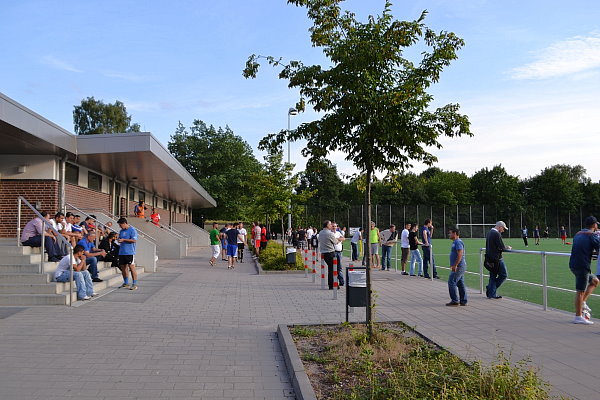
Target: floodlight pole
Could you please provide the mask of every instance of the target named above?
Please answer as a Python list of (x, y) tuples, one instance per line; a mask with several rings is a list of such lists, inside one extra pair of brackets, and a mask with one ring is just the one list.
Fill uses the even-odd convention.
[[(290, 132), (291, 116), (293, 115), (297, 115), (298, 111), (294, 108), (290, 107), (288, 111), (288, 116), (287, 139), (287, 161), (288, 165), (291, 164), (290, 151), (290, 137), (289, 139)], [(291, 227), (292, 223), (291, 220), (291, 198), (290, 198), (288, 206), (288, 231), (291, 231)], [(291, 177), (291, 171), (289, 171), (288, 174), (288, 181)]]

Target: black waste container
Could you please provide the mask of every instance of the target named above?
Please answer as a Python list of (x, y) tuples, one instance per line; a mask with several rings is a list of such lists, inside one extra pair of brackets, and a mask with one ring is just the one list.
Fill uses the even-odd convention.
[(293, 247), (287, 247), (286, 252), (286, 263), (289, 264), (295, 264), (296, 262), (296, 249)]
[(367, 293), (366, 270), (357, 270), (347, 271), (348, 283), (347, 281), (348, 306), (353, 307), (367, 307)]

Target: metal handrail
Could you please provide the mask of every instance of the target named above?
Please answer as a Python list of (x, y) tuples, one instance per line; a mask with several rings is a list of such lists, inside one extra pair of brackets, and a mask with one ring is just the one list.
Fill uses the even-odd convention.
[(60, 240), (70, 248), (69, 254), (70, 260), (70, 269), (69, 292), (69, 305), (72, 306), (73, 284), (73, 248), (70, 242), (52, 226), (52, 224), (48, 221), (22, 196), (18, 196), (18, 205), (17, 228), (17, 243), (19, 247), (22, 247), (21, 238), (21, 209), (22, 203), (26, 204), (42, 222), (41, 246), (41, 254), (39, 271), (40, 275), (43, 271), (45, 250), (45, 236), (46, 231), (45, 226), (51, 229), (57, 236), (57, 240)]
[[(102, 213), (109, 217), (112, 221), (112, 222), (117, 223), (118, 219), (115, 215), (103, 209), (84, 208), (79, 210), (85, 210), (91, 212), (97, 212)], [(138, 229), (137, 231), (140, 236), (149, 240), (155, 243), (157, 241), (153, 237), (143, 232), (142, 232)], [(86, 212), (82, 211), (80, 212), (84, 213)]]

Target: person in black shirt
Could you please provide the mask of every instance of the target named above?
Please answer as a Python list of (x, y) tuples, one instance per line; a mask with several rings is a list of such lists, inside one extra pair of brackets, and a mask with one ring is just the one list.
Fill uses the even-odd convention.
[(120, 269), (120, 266), (118, 260), (118, 255), (120, 246), (118, 245), (116, 240), (119, 235), (115, 232), (110, 232), (107, 237), (106, 237), (100, 242), (99, 247), (101, 250), (105, 250), (106, 254), (104, 257), (100, 256), (99, 261), (111, 262), (111, 266)]
[(409, 233), (409, 246), (411, 255), (410, 266), (409, 272), (410, 276), (415, 276), (414, 269), (415, 262), (419, 263), (418, 264), (418, 275), (422, 277), (423, 271), (423, 262), (418, 246), (421, 244), (418, 239), (418, 231), (417, 233), (418, 224), (414, 222), (411, 226), (411, 229)]
[(488, 299), (501, 299), (502, 296), (497, 295), (496, 291), (507, 278), (507, 270), (502, 257), (503, 252), (512, 248), (509, 246), (505, 246), (502, 239), (501, 233), (505, 231), (507, 228), (506, 224), (502, 221), (498, 221), (495, 226), (495, 227), (490, 230), (486, 238), (486, 246), (485, 261), (487, 265), (493, 266), (489, 272), (489, 282), (486, 288), (486, 295)]

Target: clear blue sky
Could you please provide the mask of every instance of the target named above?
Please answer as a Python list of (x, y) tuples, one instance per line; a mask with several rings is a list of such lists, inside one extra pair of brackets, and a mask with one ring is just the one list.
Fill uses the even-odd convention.
[[(286, 4), (285, 0), (143, 1), (0, 0), (2, 51), (0, 67), (0, 91), (72, 132), (72, 107), (89, 95), (106, 102), (123, 101), (135, 121), (166, 145), (179, 120), (188, 127), (195, 118), (216, 126), (228, 125), (254, 148), (264, 135), (287, 127), (287, 109), (296, 103), (299, 95), (276, 77), (275, 70), (264, 67), (256, 80), (245, 80), (240, 73), (249, 54), (275, 55), (308, 63), (324, 63), (320, 50), (311, 48), (307, 31), (310, 24), (303, 9)], [(485, 0), (395, 0), (392, 12), (397, 19), (415, 19), (424, 8), (430, 10), (426, 23), (435, 30), (453, 31), (467, 41), (456, 62), (444, 72), (440, 83), (433, 88), (437, 105), (457, 101), (472, 121), (473, 138), (444, 141), (444, 150), (434, 152), (439, 158), (439, 168), (468, 172), (502, 163), (510, 173), (525, 177), (537, 174), (543, 167), (557, 163), (582, 164), (594, 180), (600, 179), (595, 142), (600, 136), (600, 1), (580, 0), (575, 3), (556, 0), (499, 1)], [(384, 0), (349, 0), (343, 4), (361, 17), (382, 12)], [(354, 172), (339, 153), (330, 156), (342, 172)], [(316, 118), (310, 111), (292, 118), (292, 126)], [(303, 167), (299, 144), (292, 144), (292, 161)]]

